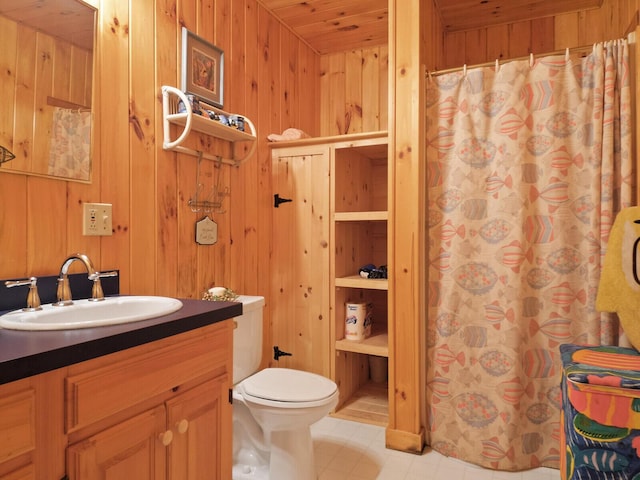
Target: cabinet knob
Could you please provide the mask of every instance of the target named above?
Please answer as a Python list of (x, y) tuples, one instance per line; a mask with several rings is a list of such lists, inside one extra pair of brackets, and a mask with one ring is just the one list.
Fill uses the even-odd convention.
[(177, 429), (180, 434), (184, 434), (188, 430), (189, 424), (188, 420), (184, 419), (183, 419), (177, 423), (176, 426)]
[(170, 445), (173, 439), (173, 434), (171, 430), (166, 431), (159, 434), (159, 438), (161, 442), (165, 447)]

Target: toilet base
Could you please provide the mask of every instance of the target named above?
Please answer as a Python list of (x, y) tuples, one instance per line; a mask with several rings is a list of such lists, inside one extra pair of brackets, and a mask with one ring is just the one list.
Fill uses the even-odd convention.
[(315, 468), (313, 443), (309, 427), (290, 431), (281, 431), (271, 432), (270, 439), (270, 456), (268, 465), (262, 465), (234, 464), (232, 476), (233, 480), (314, 480), (318, 478)]
[(254, 466), (237, 464), (233, 465), (232, 474), (232, 480), (269, 480), (269, 476), (268, 465)]
[(277, 431), (271, 433), (270, 479), (303, 480), (317, 480), (314, 458), (313, 443), (309, 427), (306, 427), (291, 431)]

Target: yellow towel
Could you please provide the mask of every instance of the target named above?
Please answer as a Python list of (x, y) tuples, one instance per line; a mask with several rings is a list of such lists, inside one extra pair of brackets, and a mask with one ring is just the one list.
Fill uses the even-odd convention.
[(597, 311), (617, 312), (623, 329), (632, 345), (640, 351), (640, 206), (624, 208), (617, 216), (611, 231), (596, 299), (596, 307)]

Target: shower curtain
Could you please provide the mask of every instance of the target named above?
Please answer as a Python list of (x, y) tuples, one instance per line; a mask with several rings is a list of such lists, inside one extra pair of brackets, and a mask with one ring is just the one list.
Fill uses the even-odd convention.
[(427, 84), (427, 127), (429, 266), (427, 365), (427, 396), (429, 419), (429, 443), (435, 450), (491, 469), (518, 470), (541, 466), (558, 467), (561, 395), (559, 343), (615, 344), (619, 333), (616, 318), (596, 311), (594, 303), (608, 237), (616, 212), (634, 201), (629, 57), (627, 41), (620, 40), (594, 46), (593, 52), (582, 59), (562, 55), (507, 63), (496, 68), (476, 68), (430, 78)]

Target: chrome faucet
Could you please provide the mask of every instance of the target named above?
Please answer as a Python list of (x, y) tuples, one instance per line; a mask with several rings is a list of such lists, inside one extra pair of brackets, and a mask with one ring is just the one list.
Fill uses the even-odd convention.
[(71, 264), (76, 261), (82, 262), (86, 267), (88, 274), (88, 279), (94, 282), (92, 289), (92, 297), (88, 300), (93, 301), (99, 301), (104, 300), (104, 294), (102, 288), (100, 279), (103, 277), (117, 276), (115, 271), (102, 273), (96, 270), (88, 256), (84, 254), (77, 253), (69, 256), (62, 264), (58, 280), (57, 295), (57, 302), (53, 305), (58, 306), (72, 305), (72, 297), (68, 279), (68, 270)]

